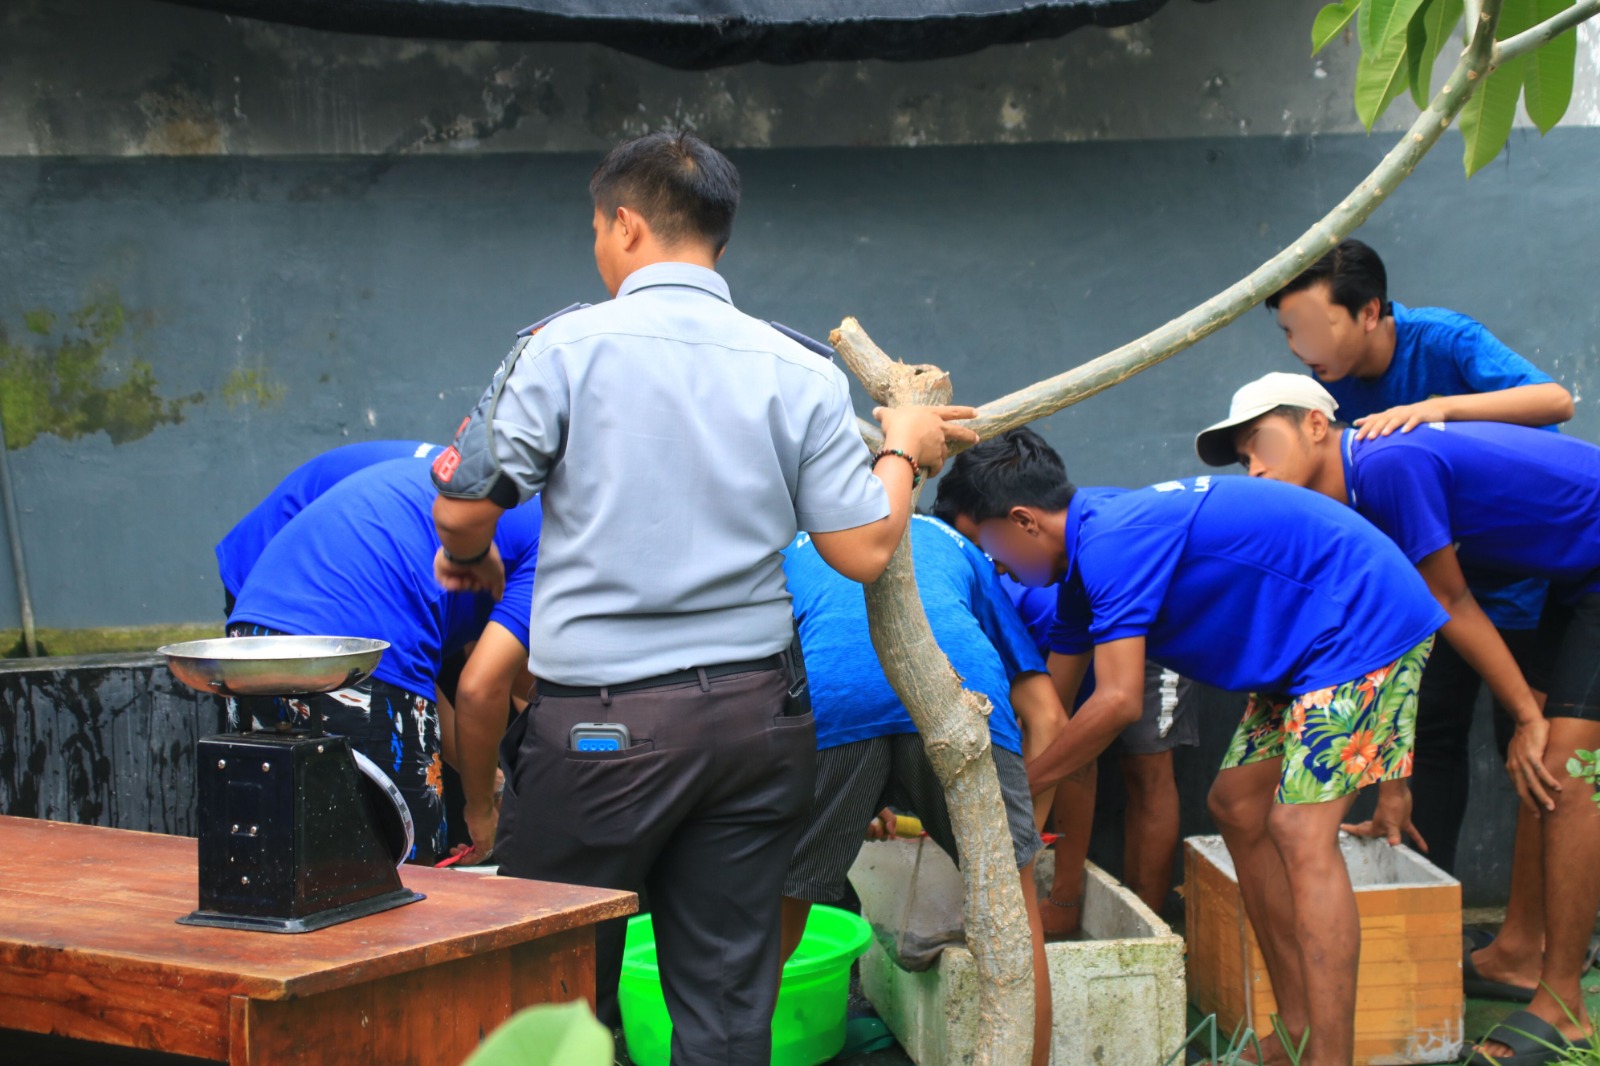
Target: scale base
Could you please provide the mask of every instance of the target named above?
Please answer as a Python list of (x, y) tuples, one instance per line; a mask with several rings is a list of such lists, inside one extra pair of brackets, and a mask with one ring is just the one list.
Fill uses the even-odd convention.
[(425, 895), (403, 888), (375, 896), (333, 907), (298, 918), (289, 918), (231, 914), (209, 910), (198, 910), (176, 920), (178, 924), (286, 934), (306, 933), (426, 899)]

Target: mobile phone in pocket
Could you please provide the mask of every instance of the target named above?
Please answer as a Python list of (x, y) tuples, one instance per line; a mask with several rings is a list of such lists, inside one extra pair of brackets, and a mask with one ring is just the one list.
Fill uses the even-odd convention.
[(584, 752), (622, 751), (632, 747), (631, 733), (625, 724), (609, 722), (586, 722), (574, 725), (569, 732), (569, 750)]

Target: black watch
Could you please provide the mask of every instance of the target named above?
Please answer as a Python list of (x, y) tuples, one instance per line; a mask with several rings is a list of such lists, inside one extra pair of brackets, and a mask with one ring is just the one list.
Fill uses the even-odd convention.
[(446, 560), (454, 565), (470, 567), (482, 562), (488, 555), (493, 544), (492, 540), (483, 550), (473, 556), (467, 557), (456, 556), (441, 544), (441, 550)]

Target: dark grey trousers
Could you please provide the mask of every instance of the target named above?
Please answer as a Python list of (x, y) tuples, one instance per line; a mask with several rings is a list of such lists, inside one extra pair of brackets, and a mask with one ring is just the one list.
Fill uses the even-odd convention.
[[(787, 865), (812, 799), (816, 745), (812, 715), (785, 716), (788, 684), (784, 672), (771, 670), (609, 696), (539, 697), (508, 734), (502, 746), (506, 785), (495, 851), (501, 874), (641, 892), (652, 911), (666, 1001), (674, 1024), (673, 1066), (762, 1064), (770, 1061), (771, 1022), (780, 972), (779, 903)], [(597, 988), (601, 1020), (614, 1025), (625, 921), (613, 920), (597, 927)], [(576, 752), (567, 747), (570, 728), (580, 722), (617, 722), (628, 726), (634, 746), (620, 752)]]

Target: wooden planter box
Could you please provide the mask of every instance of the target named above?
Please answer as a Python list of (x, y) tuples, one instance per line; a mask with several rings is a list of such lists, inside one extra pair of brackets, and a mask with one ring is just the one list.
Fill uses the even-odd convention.
[[(1186, 1019), (1182, 939), (1127, 890), (1091, 864), (1087, 875), (1083, 925), (1092, 939), (1047, 944), (1055, 1023), (1051, 1061), (1058, 1066), (1161, 1066), (1183, 1041)], [(906, 923), (905, 905), (918, 844), (895, 841), (864, 845), (850, 876), (877, 936), (861, 962), (862, 989), (911, 1058), (921, 1066), (958, 1066), (972, 1062), (979, 1025), (977, 969), (972, 954), (961, 944), (946, 947), (933, 968), (916, 973), (900, 968), (883, 946)], [(962, 888), (960, 873), (944, 853), (929, 841), (923, 847), (914, 905), (959, 910)], [(1035, 871), (1042, 895), (1049, 888), (1054, 852), (1041, 852)]]
[[(1341, 835), (1341, 846), (1355, 887), (1363, 936), (1357, 991), (1355, 1066), (1455, 1062), (1463, 1043), (1462, 925), (1459, 883), (1408, 848)], [(1260, 1034), (1270, 1031), (1276, 1006), (1256, 936), (1245, 915), (1233, 865), (1220, 836), (1190, 837), (1185, 846), (1186, 929), (1190, 1001), (1204, 1014), (1216, 1013), (1220, 1033), (1231, 1034), (1240, 1021)]]

